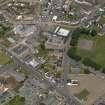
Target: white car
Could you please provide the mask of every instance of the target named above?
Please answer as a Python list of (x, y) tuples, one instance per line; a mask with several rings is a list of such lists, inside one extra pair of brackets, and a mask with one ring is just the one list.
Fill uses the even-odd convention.
[(79, 80), (69, 80), (68, 82), (67, 80), (67, 85), (70, 86), (78, 86), (80, 84)]

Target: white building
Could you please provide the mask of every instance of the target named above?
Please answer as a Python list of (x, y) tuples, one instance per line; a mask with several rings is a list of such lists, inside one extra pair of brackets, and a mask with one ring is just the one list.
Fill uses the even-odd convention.
[(64, 28), (62, 28), (58, 26), (55, 30), (54, 33), (54, 34), (58, 35), (62, 37), (68, 37), (68, 36), (70, 32), (70, 31)]

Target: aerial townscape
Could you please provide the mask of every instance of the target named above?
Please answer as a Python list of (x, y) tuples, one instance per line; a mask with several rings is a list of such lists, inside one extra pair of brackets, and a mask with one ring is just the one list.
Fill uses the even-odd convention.
[(0, 0), (0, 105), (105, 105), (105, 0)]

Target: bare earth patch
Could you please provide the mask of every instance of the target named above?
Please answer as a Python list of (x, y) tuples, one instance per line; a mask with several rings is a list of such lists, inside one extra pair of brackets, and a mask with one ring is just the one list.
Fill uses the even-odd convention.
[(85, 50), (91, 50), (93, 46), (93, 41), (92, 40), (82, 39), (81, 39), (78, 44), (78, 47)]
[(79, 94), (83, 89), (85, 89), (89, 91), (89, 95), (87, 96), (87, 100), (84, 100), (83, 103), (85, 105), (90, 105), (94, 102), (99, 98), (105, 94), (105, 78), (103, 79), (101, 75), (96, 75), (96, 76), (91, 74), (87, 75), (81, 74), (71, 74), (70, 77), (71, 79), (78, 80), (80, 81), (80, 85), (78, 86), (67, 86), (65, 87), (67, 90), (69, 92), (75, 95), (75, 94)]

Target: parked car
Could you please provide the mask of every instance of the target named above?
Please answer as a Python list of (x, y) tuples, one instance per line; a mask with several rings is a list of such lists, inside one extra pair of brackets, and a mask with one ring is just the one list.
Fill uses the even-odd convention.
[(67, 80), (67, 85), (70, 86), (78, 86), (80, 84), (79, 80)]

